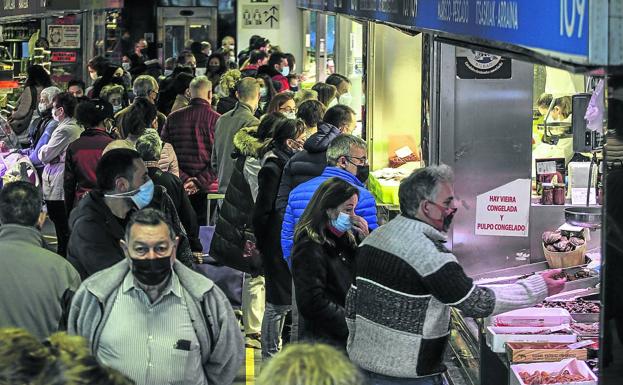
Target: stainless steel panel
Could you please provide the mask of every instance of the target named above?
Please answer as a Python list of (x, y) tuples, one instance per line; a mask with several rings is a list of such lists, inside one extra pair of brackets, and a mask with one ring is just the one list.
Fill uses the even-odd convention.
[(460, 202), (459, 211), (455, 217), (452, 233), (452, 249), (468, 274), (494, 270), (525, 264), (529, 260), (517, 258), (517, 253), (529, 253), (530, 242), (527, 237), (476, 236), (474, 230), (476, 214), (476, 199), (478, 195), (520, 178), (531, 178), (531, 144), (533, 64), (512, 60), (512, 78), (500, 80), (492, 79), (458, 79), (456, 75), (456, 47), (442, 47), (441, 69), (442, 75), (440, 93), (440, 153), (441, 161), (452, 166), (455, 172), (455, 196)]

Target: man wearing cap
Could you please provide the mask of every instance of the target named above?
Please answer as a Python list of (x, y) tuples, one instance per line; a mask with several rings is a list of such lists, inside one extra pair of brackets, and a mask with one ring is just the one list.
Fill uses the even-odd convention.
[(111, 104), (103, 100), (97, 99), (79, 103), (76, 109), (76, 119), (85, 129), (79, 138), (69, 146), (66, 155), (64, 180), (65, 206), (68, 214), (74, 208), (82, 197), (96, 186), (96, 180), (95, 169), (104, 149), (114, 138), (109, 134), (112, 128), (113, 109)]

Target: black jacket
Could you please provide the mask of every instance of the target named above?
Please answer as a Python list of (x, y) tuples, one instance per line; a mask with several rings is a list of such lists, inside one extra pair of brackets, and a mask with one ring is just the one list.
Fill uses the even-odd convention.
[(258, 175), (258, 193), (253, 212), (253, 226), (255, 233), (257, 246), (262, 256), (266, 293), (266, 301), (275, 305), (291, 305), (291, 292), (292, 278), (288, 267), (282, 255), (281, 242), (281, 224), (283, 220), (283, 215), (275, 206), (279, 185), (284, 167), (291, 155), (278, 149), (274, 149), (264, 157), (265, 161)]
[(327, 165), (326, 152), (329, 145), (335, 137), (341, 134), (340, 130), (336, 127), (327, 123), (321, 122), (318, 127), (318, 131), (308, 138), (304, 145), (304, 150), (296, 154), (289, 160), (284, 169), (280, 185), (276, 203), (277, 209), (283, 212), (287, 204), (289, 195), (292, 190), (299, 185), (313, 178), (321, 175)]
[(177, 211), (181, 223), (186, 231), (190, 245), (192, 252), (201, 252), (203, 249), (199, 236), (199, 226), (197, 220), (197, 216), (184, 189), (182, 181), (176, 175), (163, 171), (157, 167), (148, 167), (148, 172), (149, 176), (155, 184), (163, 187), (171, 199)]
[[(123, 219), (117, 218), (111, 211), (105, 203), (103, 193), (94, 190), (89, 193), (80, 201), (78, 205), (71, 213), (69, 220), (71, 233), (68, 246), (67, 258), (84, 279), (99, 271), (110, 267), (124, 258), (124, 253), (120, 245), (120, 240), (124, 238), (125, 232), (125, 226), (130, 216), (131, 212)], [(149, 206), (161, 210), (173, 225), (175, 232), (180, 238), (176, 259), (188, 266), (192, 266), (192, 254), (186, 234), (181, 225), (173, 203), (162, 187), (156, 185), (153, 199)]]
[(345, 317), (345, 302), (347, 293), (354, 279), (356, 245), (350, 237), (346, 236), (338, 237), (327, 230), (327, 238), (333, 241), (335, 245), (327, 243), (322, 245), (311, 240), (307, 235), (303, 235), (300, 240), (295, 242), (292, 255), (292, 274), (295, 288), (297, 308), (304, 324), (299, 326), (302, 338), (319, 342), (325, 342), (345, 350), (348, 333)]
[(238, 101), (235, 97), (227, 96), (228, 97), (223, 97), (219, 99), (217, 103), (216, 110), (218, 113), (222, 115), (234, 109), (235, 108)]
[[(219, 212), (209, 254), (221, 263), (232, 268), (255, 275), (261, 273), (261, 258), (248, 258), (243, 256), (243, 249), (246, 237), (245, 233), (253, 235), (252, 217), (254, 206), (254, 200), (251, 192), (250, 181), (244, 175), (245, 163), (248, 157), (250, 161), (258, 163), (259, 152), (267, 142), (261, 142), (254, 136), (257, 131), (256, 127), (242, 129), (234, 136), (234, 152), (232, 156), (235, 160), (234, 170), (230, 179), (226, 194)], [(257, 179), (257, 175), (250, 176)]]

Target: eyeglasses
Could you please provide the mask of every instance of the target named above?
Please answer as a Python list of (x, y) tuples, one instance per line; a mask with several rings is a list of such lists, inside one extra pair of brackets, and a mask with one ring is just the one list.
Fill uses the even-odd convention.
[(361, 162), (360, 166), (361, 165), (365, 165), (369, 162), (368, 161), (367, 157), (362, 157), (346, 156), (346, 158), (351, 164), (356, 165), (358, 165), (351, 161), (351, 159), (355, 159)]
[(282, 112), (290, 114), (291, 113), (296, 113), (297, 111), (297, 109), (296, 108), (286, 107), (284, 108), (279, 108), (279, 111)]

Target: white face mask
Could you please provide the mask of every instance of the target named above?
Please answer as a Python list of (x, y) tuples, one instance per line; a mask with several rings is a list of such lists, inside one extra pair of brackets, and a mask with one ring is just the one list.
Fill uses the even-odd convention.
[(115, 113), (121, 110), (123, 106), (121, 105), (114, 105), (112, 106), (113, 108), (113, 113)]
[(38, 109), (39, 113), (42, 113), (48, 109), (48, 107), (46, 103), (39, 103), (38, 105)]
[(98, 76), (97, 77), (97, 72), (89, 72), (89, 75), (92, 80), (96, 80)]
[(52, 117), (54, 121), (60, 122), (62, 120), (60, 116), (58, 114), (57, 109), (53, 107), (52, 110)]
[(121, 64), (124, 71), (129, 71), (131, 64), (127, 62), (124, 62)]
[(351, 94), (348, 92), (343, 94), (339, 97), (339, 104), (350, 106), (352, 102), (353, 98)]
[(287, 117), (285, 118), (292, 119), (296, 119), (296, 113), (292, 111), (293, 112), (288, 112), (284, 114)]
[(206, 71), (206, 68), (204, 67), (200, 68), (196, 68), (195, 71), (195, 76), (201, 76), (205, 75)]
[(170, 76), (173, 72), (173, 70), (167, 69), (165, 69), (164, 72), (164, 76)]

